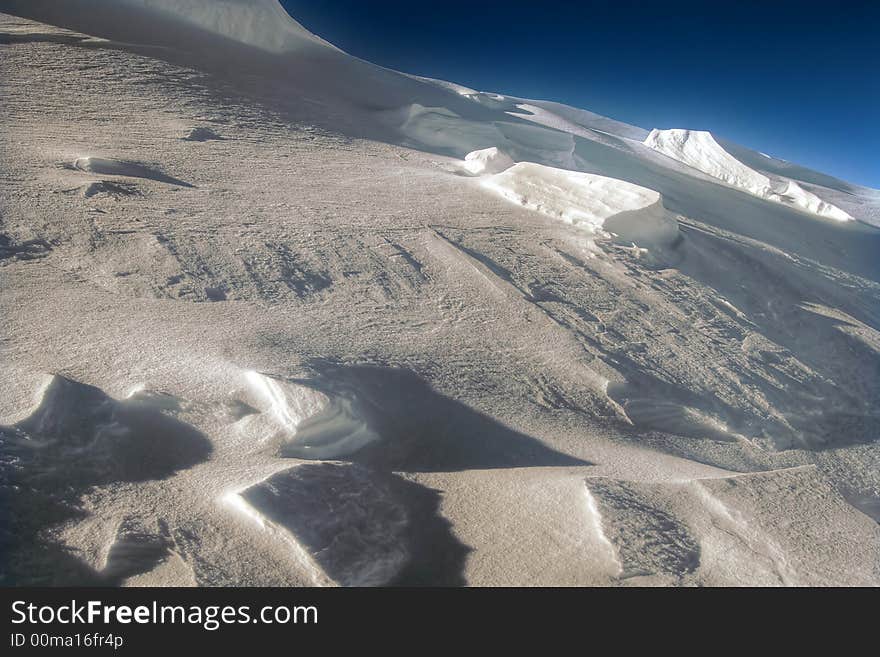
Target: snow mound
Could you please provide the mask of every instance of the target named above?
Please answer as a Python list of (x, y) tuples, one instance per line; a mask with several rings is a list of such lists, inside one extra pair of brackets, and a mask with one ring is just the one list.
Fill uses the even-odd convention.
[(474, 175), (500, 173), (513, 166), (515, 163), (509, 155), (495, 147), (473, 151), (467, 154), (463, 167), (468, 172)]
[(42, 390), (39, 404), (27, 418), (10, 427), (0, 426), (0, 434), (4, 434), (7, 454), (13, 454), (18, 474), (28, 470), (34, 480), (62, 482), (65, 487), (87, 486), (118, 481), (142, 481), (162, 477), (200, 462), (210, 454), (211, 446), (207, 439), (194, 429), (166, 414), (160, 404), (164, 396), (137, 395), (123, 400), (113, 399), (98, 388), (54, 374)]
[[(0, 525), (0, 580), (5, 585), (30, 582), (76, 581), (82, 583), (118, 584), (120, 579), (142, 568), (160, 553), (161, 545), (120, 545), (108, 555), (108, 566), (103, 573), (88, 572), (66, 550), (49, 547), (55, 542), (45, 534), (66, 522), (84, 516), (79, 497), (94, 487), (163, 479), (207, 461), (214, 448), (204, 434), (174, 417), (173, 399), (158, 393), (141, 393), (117, 401), (98, 388), (58, 375), (51, 375), (39, 393), (37, 405), (27, 417), (12, 425), (0, 425), (0, 506), (3, 510), (3, 521)], [(42, 575), (34, 580), (32, 572), (20, 571), (16, 564), (29, 564)]]
[(586, 480), (586, 488), (592, 497), (599, 515), (603, 533), (614, 548), (620, 567), (620, 578), (651, 576), (682, 578), (697, 570), (700, 565), (700, 551), (699, 538), (683, 519), (677, 517), (657, 492), (655, 486), (603, 478), (590, 478)]
[(509, 201), (592, 232), (605, 231), (614, 234), (623, 241), (645, 247), (670, 246), (679, 239), (678, 224), (663, 206), (661, 195), (655, 191), (613, 178), (555, 168), (529, 162), (521, 162), (503, 172), (487, 179), (481, 184)]
[(709, 132), (678, 129), (664, 130), (655, 129), (649, 134), (644, 143), (649, 147), (722, 181), (732, 186), (739, 187), (760, 196), (770, 187), (770, 179), (741, 163), (723, 149)]
[(743, 189), (756, 196), (814, 214), (839, 221), (849, 221), (853, 219), (850, 215), (799, 186), (793, 181), (782, 178), (774, 180), (742, 163), (721, 146), (709, 132), (680, 129), (660, 130), (654, 129), (643, 142), (649, 147), (723, 182), (731, 186)]
[(209, 128), (203, 127), (195, 127), (182, 139), (185, 141), (193, 141), (198, 142), (222, 140), (224, 139), (214, 131)]
[(328, 395), (303, 385), (286, 381), (255, 372), (248, 372), (247, 379), (262, 401), (263, 417), (273, 424), (275, 434), (282, 438), (280, 454), (286, 457), (314, 460), (328, 460), (349, 456), (380, 437), (365, 421), (359, 400), (353, 395), (343, 393)]

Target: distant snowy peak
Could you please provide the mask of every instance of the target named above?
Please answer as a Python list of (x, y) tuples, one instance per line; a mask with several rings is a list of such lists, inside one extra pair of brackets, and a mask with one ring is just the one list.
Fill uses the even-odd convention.
[(742, 188), (759, 195), (771, 186), (769, 178), (744, 165), (722, 148), (710, 132), (679, 129), (661, 130), (653, 129), (644, 142), (647, 146), (724, 182), (730, 185)]
[(727, 184), (744, 190), (756, 196), (821, 216), (839, 221), (849, 221), (853, 218), (841, 209), (819, 198), (790, 179), (779, 177), (773, 179), (748, 166), (732, 155), (709, 132), (680, 129), (660, 130), (654, 128), (645, 140), (645, 145)]

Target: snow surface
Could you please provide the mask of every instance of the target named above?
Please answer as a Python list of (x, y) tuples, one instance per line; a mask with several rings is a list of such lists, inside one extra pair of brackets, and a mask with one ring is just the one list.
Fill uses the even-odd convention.
[(474, 175), (499, 173), (508, 169), (515, 164), (513, 159), (503, 151), (499, 150), (496, 146), (490, 148), (473, 151), (467, 154), (463, 166), (464, 170)]
[(348, 56), (305, 30), (270, 1), (0, 0), (0, 56), (0, 323), (4, 335), (0, 382), (0, 499), (10, 521), (0, 529), (0, 582), (21, 584), (178, 585), (880, 585), (880, 385), (880, 194), (715, 138), (651, 133), (673, 157), (644, 143), (648, 131), (558, 103), (517, 98), (391, 71)]
[(664, 208), (658, 192), (616, 179), (590, 174), (564, 170), (528, 162), (522, 162), (482, 182), (483, 186), (522, 206), (592, 232), (604, 230), (639, 246), (672, 246), (679, 238), (678, 223)]
[(841, 209), (823, 201), (791, 180), (775, 181), (742, 163), (721, 146), (709, 132), (677, 129), (665, 130), (654, 129), (645, 140), (646, 145), (732, 186), (741, 188), (757, 196), (839, 221), (849, 221), (853, 218)]

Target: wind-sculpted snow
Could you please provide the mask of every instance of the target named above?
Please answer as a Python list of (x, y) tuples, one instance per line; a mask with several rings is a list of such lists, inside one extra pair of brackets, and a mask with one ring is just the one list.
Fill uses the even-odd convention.
[[(848, 505), (813, 466), (749, 474), (712, 477), (668, 483), (633, 482), (602, 478), (587, 478), (586, 485), (600, 520), (602, 532), (613, 549), (620, 567), (617, 577), (623, 584), (691, 584), (708, 580), (720, 585), (736, 583), (757, 586), (789, 586), (844, 585), (856, 581), (876, 583), (880, 577), (880, 563), (876, 558), (880, 526)], [(840, 534), (824, 532), (822, 523), (839, 528)], [(804, 549), (803, 538), (809, 536), (810, 549)], [(837, 570), (846, 563), (847, 573)]]
[(601, 479), (588, 479), (586, 483), (588, 490), (597, 501), (597, 510), (601, 515), (603, 530), (614, 548), (621, 566), (620, 579), (642, 576), (654, 576), (678, 578), (685, 577), (697, 570), (700, 564), (700, 549), (698, 539), (686, 524), (664, 508), (662, 502), (652, 500), (635, 485), (624, 482)]
[(307, 31), (287, 14), (276, 0), (189, 0), (182, 2), (175, 0), (66, 0), (62, 3), (51, 0), (5, 0), (0, 7), (10, 11), (21, 11), (36, 18), (79, 27), (89, 24), (99, 30), (114, 30), (128, 38), (139, 37), (144, 40), (168, 37), (149, 34), (151, 25), (168, 27), (187, 26), (235, 42), (274, 53), (286, 53), (318, 48), (335, 49), (331, 45)]
[(660, 130), (654, 129), (645, 140), (646, 145), (732, 186), (740, 187), (756, 195), (762, 195), (770, 184), (769, 179), (741, 163), (723, 149), (709, 132), (674, 129), (670, 130)]
[(358, 457), (363, 463), (396, 471), (446, 471), (466, 469), (487, 469), (509, 467), (585, 465), (582, 461), (544, 446), (536, 439), (513, 430), (474, 410), (432, 389), (428, 383), (413, 373), (404, 369), (362, 366), (358, 367), (342, 367), (334, 364), (316, 363), (314, 367), (320, 375), (309, 384), (331, 394), (344, 394), (348, 391), (357, 391), (381, 440), (368, 445)]
[(29, 417), (6, 429), (8, 454), (15, 454), (15, 460), (32, 471), (29, 475), (32, 482), (62, 480), (69, 486), (93, 485), (108, 481), (133, 481), (162, 477), (198, 462), (210, 453), (210, 445), (197, 431), (163, 414), (159, 400), (137, 396), (120, 401), (112, 399), (96, 388), (59, 376), (52, 376), (43, 391), (40, 404)]
[(483, 180), (483, 186), (522, 206), (568, 223), (592, 233), (602, 230), (615, 235), (621, 240), (643, 247), (667, 247), (675, 244), (679, 237), (677, 221), (664, 209), (660, 193), (619, 180), (583, 173), (563, 170), (526, 162), (522, 162), (501, 173)]
[(109, 175), (123, 177), (151, 179), (160, 182), (186, 187), (191, 187), (192, 185), (176, 178), (167, 175), (148, 166), (138, 163), (98, 157), (82, 157), (76, 159), (72, 165), (74, 170), (102, 175)]
[(141, 518), (131, 516), (123, 519), (117, 528), (114, 540), (107, 553), (105, 566), (101, 572), (101, 576), (115, 583), (149, 571), (168, 558), (173, 541), (169, 535), (169, 529), (161, 520), (152, 527), (147, 526)]
[[(435, 391), (416, 375), (403, 369), (375, 367), (348, 367), (316, 361), (312, 366), (316, 375), (309, 378), (281, 380), (250, 372), (248, 378), (268, 403), (264, 412), (273, 418), (281, 456), (313, 460), (350, 460), (388, 471), (432, 471), (508, 467), (516, 465), (577, 465), (580, 461), (546, 448), (534, 439), (511, 430)], [(256, 424), (248, 432), (266, 432), (264, 425)]]
[(341, 390), (329, 396), (301, 384), (280, 380), (254, 372), (248, 372), (248, 379), (268, 405), (267, 412), (275, 419), (281, 440), (280, 454), (287, 457), (315, 460), (337, 459), (349, 456), (381, 438), (367, 423), (364, 410), (354, 391)]
[(773, 180), (742, 163), (721, 146), (709, 132), (676, 129), (670, 130), (660, 130), (654, 129), (645, 140), (646, 145), (732, 186), (741, 188), (756, 196), (838, 221), (849, 221), (853, 218), (842, 210), (822, 200), (793, 181), (784, 179)]
[(496, 147), (492, 147), (471, 152), (466, 155), (463, 167), (465, 171), (473, 175), (492, 174), (503, 172), (515, 164), (513, 160), (508, 154)]
[(812, 586), (846, 586), (858, 581), (876, 586), (880, 580), (880, 562), (877, 557), (880, 540), (880, 525), (848, 504), (815, 467), (808, 466), (712, 479), (701, 479), (690, 483), (683, 492), (692, 498), (698, 507), (690, 506), (691, 523), (705, 532), (702, 547), (703, 562), (731, 581), (741, 577), (755, 585)]
[(239, 494), (262, 521), (287, 534), (324, 575), (342, 586), (372, 586), (393, 583), (405, 585), (452, 585), (461, 583), (460, 570), (467, 551), (451, 534), (448, 523), (437, 516), (438, 494), (393, 475), (376, 472), (362, 466), (323, 463), (302, 465), (283, 471)]
[[(70, 556), (58, 557), (64, 553), (43, 538), (44, 531), (81, 514), (78, 496), (92, 487), (121, 482), (138, 482), (166, 477), (205, 460), (211, 452), (211, 444), (199, 431), (162, 413), (161, 399), (138, 396), (120, 401), (110, 398), (97, 388), (58, 376), (52, 376), (44, 387), (39, 405), (30, 416), (11, 426), (0, 426), (0, 495), (6, 519), (0, 537), (0, 546), (5, 554), (0, 579), (3, 583), (114, 583), (132, 570), (131, 564), (122, 566), (118, 559), (131, 560), (133, 555), (124, 558), (119, 550), (110, 557), (110, 569), (105, 572), (93, 572)], [(159, 549), (146, 539), (146, 550), (154, 553)]]
[[(0, 15), (0, 325), (0, 453), (3, 583), (296, 586), (337, 584), (610, 585), (877, 584), (880, 498), (880, 313), (880, 194), (716, 139), (684, 144), (694, 166), (643, 144), (648, 132), (583, 110), (429, 80), (373, 66), (315, 40), (269, 1), (0, 0), (0, 7), (84, 33)], [(42, 372), (63, 372), (35, 405)], [(824, 201), (858, 220), (829, 221), (834, 212)]]

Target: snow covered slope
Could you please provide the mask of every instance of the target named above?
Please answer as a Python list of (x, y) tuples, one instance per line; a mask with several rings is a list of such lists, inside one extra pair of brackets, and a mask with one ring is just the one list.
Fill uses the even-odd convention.
[(822, 200), (792, 180), (780, 179), (773, 180), (742, 163), (721, 146), (709, 132), (676, 129), (668, 130), (654, 129), (645, 140), (646, 145), (732, 186), (741, 188), (757, 196), (839, 221), (849, 221), (853, 218), (842, 210)]
[[(3, 4), (5, 9), (58, 24), (73, 27), (90, 27), (94, 33), (108, 32), (108, 37), (129, 39), (144, 43), (155, 41), (175, 42), (178, 34), (174, 30), (169, 34), (157, 31), (157, 27), (187, 27), (272, 53), (289, 53), (311, 48), (336, 48), (306, 30), (289, 16), (276, 0), (188, 0), (184, 3), (174, 0), (66, 0), (62, 3), (51, 0), (9, 0)], [(178, 47), (188, 45), (177, 42)]]
[[(643, 143), (648, 132), (583, 110), (418, 78), (360, 61), (310, 35), (269, 0), (0, 0), (0, 40), (0, 456), (0, 503), (11, 521), (0, 527), (0, 583), (134, 585), (719, 585), (880, 584), (880, 229), (880, 194), (714, 139), (684, 140), (670, 157)], [(830, 221), (818, 198), (858, 220)]]

